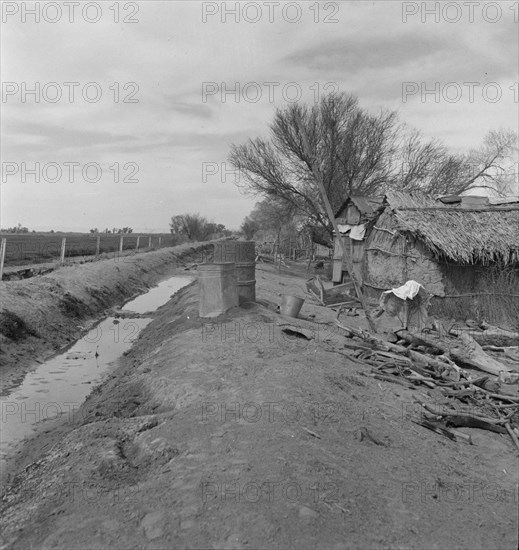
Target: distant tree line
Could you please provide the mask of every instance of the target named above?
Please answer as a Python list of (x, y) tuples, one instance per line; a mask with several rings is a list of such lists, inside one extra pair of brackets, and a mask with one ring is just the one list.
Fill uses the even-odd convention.
[(5, 229), (1, 229), (2, 233), (17, 233), (15, 234), (24, 233), (29, 233), (29, 228), (22, 226), (19, 222), (17, 226)]
[[(133, 229), (130, 227), (124, 227), (122, 228), (114, 228), (110, 229), (106, 228), (105, 229), (102, 233), (109, 234), (128, 234), (133, 232)], [(97, 228), (93, 228), (89, 230), (91, 234), (96, 234), (100, 233), (99, 229)]]
[[(133, 228), (129, 227), (125, 227), (121, 228), (114, 228), (110, 229), (106, 228), (102, 231), (97, 228), (91, 228), (89, 231), (90, 234), (97, 234), (101, 233), (108, 234), (129, 234), (133, 233)], [(17, 226), (4, 229), (0, 229), (1, 233), (15, 233), (13, 234), (29, 233), (30, 231), (27, 227), (23, 226), (19, 223)], [(52, 229), (48, 232), (53, 234), (57, 232)], [(66, 233), (68, 232), (59, 231), (56, 233)], [(35, 233), (34, 229), (31, 233)]]
[(205, 241), (231, 235), (232, 231), (228, 230), (223, 224), (218, 224), (211, 221), (197, 213), (187, 214), (176, 215), (171, 218), (170, 224), (170, 231), (174, 239), (176, 244), (187, 241)]

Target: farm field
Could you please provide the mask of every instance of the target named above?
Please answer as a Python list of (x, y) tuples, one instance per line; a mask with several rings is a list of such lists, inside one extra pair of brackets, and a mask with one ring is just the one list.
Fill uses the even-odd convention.
[[(5, 266), (19, 266), (49, 262), (60, 258), (62, 239), (66, 237), (65, 259), (95, 255), (96, 251), (97, 235), (88, 233), (63, 233), (27, 233), (23, 234), (9, 233), (0, 233), (0, 237), (6, 239)], [(123, 235), (123, 250), (135, 250), (139, 239), (139, 249), (160, 248), (174, 245), (172, 234), (138, 234), (132, 233)], [(100, 234), (100, 254), (119, 251), (120, 243), (120, 234)]]

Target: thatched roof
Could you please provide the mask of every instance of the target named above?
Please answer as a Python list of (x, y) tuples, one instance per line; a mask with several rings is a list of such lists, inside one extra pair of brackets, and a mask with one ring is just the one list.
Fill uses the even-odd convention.
[(498, 261), (509, 263), (519, 262), (519, 203), (509, 203), (505, 205), (487, 206), (479, 208), (466, 208), (459, 204), (444, 204), (422, 194), (411, 193), (389, 192), (386, 196), (387, 206), (395, 216), (397, 230), (410, 233), (422, 241), (436, 256), (450, 259), (457, 263), (470, 264), (478, 262), (488, 264)]

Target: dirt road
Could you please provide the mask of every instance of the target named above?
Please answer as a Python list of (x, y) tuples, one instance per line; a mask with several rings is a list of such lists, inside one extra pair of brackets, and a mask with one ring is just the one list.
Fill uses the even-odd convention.
[(447, 440), (411, 422), (418, 412), (412, 396), (428, 392), (422, 387), (412, 389), (362, 376), (367, 368), (340, 354), (342, 336), (332, 327), (334, 312), (306, 302), (299, 324), (312, 328), (309, 341), (283, 332), (292, 322), (276, 313), (279, 294), (304, 288), (304, 277), (277, 273), (267, 266), (257, 265), (257, 304), (246, 309), (235, 308), (212, 323), (197, 317), (197, 283), (188, 286), (158, 311), (129, 353), (122, 358), (108, 381), (92, 393), (83, 407), (58, 430), (29, 443), (18, 458), (18, 475), (12, 475), (3, 497), (3, 545), (5, 549), (26, 548), (330, 548), (517, 549), (517, 463), (509, 437), (471, 429), (475, 445)]

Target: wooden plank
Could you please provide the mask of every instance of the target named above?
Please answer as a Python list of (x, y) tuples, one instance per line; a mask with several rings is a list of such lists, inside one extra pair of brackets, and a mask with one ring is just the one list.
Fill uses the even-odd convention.
[(422, 333), (418, 334), (405, 330), (399, 330), (395, 333), (400, 337), (411, 343), (430, 346), (443, 352), (453, 360), (473, 367), (496, 376), (502, 371), (511, 372), (510, 368), (489, 356), (485, 353), (476, 341), (467, 334), (462, 334), (458, 339), (454, 340), (446, 338), (440, 338)]
[(451, 329), (449, 333), (460, 337), (462, 334), (467, 333), (481, 345), (514, 346), (519, 345), (519, 332), (514, 332), (499, 328), (498, 327), (488, 326), (489, 328), (483, 331), (475, 331), (472, 329)]
[(332, 281), (335, 282), (342, 282), (343, 269), (342, 260), (340, 259), (335, 259), (333, 260), (333, 264)]
[(2, 238), (1, 240), (0, 251), (0, 282), (2, 279), (4, 266), (6, 249), (6, 238)]
[(327, 305), (338, 305), (344, 303), (352, 303), (356, 306), (356, 302), (361, 302), (355, 294), (355, 290), (354, 286), (352, 282), (348, 282), (340, 285), (337, 285), (332, 288), (324, 290), (323, 302)]
[(65, 259), (66, 240), (66, 236), (62, 238), (61, 248), (60, 259), (60, 263), (63, 264)]

